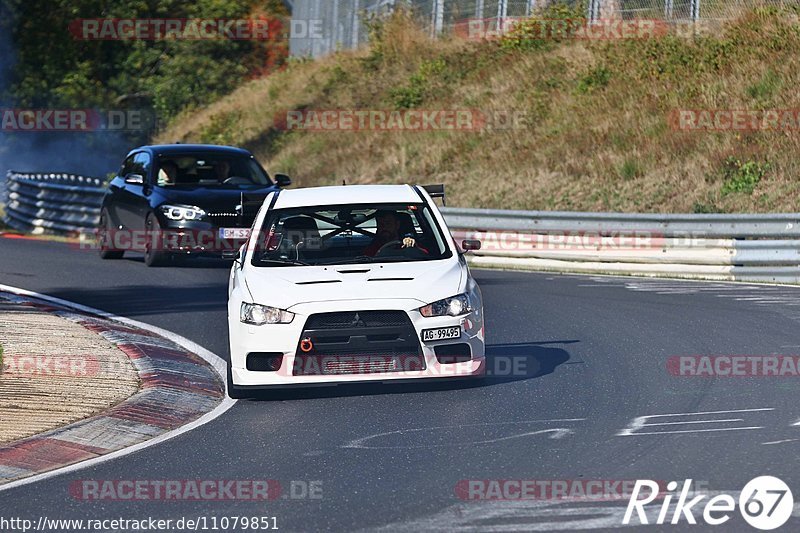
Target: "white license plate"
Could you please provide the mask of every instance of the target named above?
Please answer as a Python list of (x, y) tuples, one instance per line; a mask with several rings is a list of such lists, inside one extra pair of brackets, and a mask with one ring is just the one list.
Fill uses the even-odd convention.
[(250, 228), (220, 228), (219, 232), (220, 238), (225, 239), (241, 239), (243, 240), (248, 238), (250, 233)]
[(423, 330), (422, 335), (422, 339), (424, 342), (435, 341), (459, 338), (461, 335), (461, 326), (456, 326), (454, 327), (450, 327), (431, 329)]

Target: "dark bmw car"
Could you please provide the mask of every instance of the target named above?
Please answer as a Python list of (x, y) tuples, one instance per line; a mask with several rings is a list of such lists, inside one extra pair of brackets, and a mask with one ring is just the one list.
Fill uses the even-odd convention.
[(113, 179), (103, 200), (98, 234), (100, 254), (103, 259), (120, 259), (127, 250), (144, 252), (146, 265), (151, 266), (166, 264), (177, 255), (221, 255), (224, 251), (238, 248), (244, 241), (261, 205), (268, 194), (291, 184), (289, 176), (277, 173), (272, 179), (249, 151), (226, 146), (177, 144), (146, 146), (135, 149), (128, 154), (118, 174)]

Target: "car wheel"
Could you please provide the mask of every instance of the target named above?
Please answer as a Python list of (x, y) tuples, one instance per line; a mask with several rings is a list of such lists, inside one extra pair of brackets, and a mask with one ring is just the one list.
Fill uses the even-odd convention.
[(104, 209), (101, 213), (97, 236), (100, 258), (105, 260), (120, 259), (124, 257), (124, 250), (117, 250), (112, 248), (110, 241), (111, 223), (109, 213)]
[(144, 258), (145, 264), (149, 267), (163, 266), (169, 262), (171, 258), (171, 254), (163, 251), (163, 242), (160, 224), (154, 215), (148, 214), (145, 225), (147, 233), (145, 241), (145, 253)]
[(249, 397), (249, 396), (246, 390), (233, 384), (232, 377), (231, 365), (229, 363), (227, 366), (227, 390), (228, 396), (232, 399), (245, 399)]

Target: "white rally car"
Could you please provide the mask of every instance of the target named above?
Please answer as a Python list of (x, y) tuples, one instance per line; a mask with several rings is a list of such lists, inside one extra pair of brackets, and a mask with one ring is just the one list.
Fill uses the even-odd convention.
[(464, 252), (480, 249), (480, 241), (464, 241), (458, 247), (432, 197), (443, 196), (443, 186), (369, 185), (280, 190), (267, 197), (255, 221), (248, 243), (236, 254), (230, 277), (228, 315), (230, 339), (229, 396), (242, 398), (254, 389), (298, 385), (320, 385), (362, 381), (388, 381), (425, 378), (459, 378), (485, 375), (484, 319), (481, 293), (468, 268)]

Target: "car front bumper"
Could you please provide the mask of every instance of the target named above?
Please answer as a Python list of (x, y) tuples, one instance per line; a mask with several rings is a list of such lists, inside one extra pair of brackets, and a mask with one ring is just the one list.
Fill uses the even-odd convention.
[[(357, 382), (385, 382), (439, 378), (464, 378), (484, 376), (486, 371), (483, 315), (482, 308), (460, 317), (424, 317), (417, 311), (423, 304), (414, 300), (365, 300), (320, 302), (295, 306), (289, 310), (296, 314), (291, 324), (252, 326), (240, 323), (238, 313), (239, 302), (231, 301), (229, 311), (232, 381), (236, 386), (261, 388), (289, 386), (310, 386)], [(333, 353), (315, 351), (305, 354), (300, 350), (300, 342), (309, 331), (306, 326), (310, 316), (350, 311), (361, 312), (385, 311), (405, 313), (413, 330), (418, 351), (392, 356), (391, 351), (379, 350), (373, 355), (369, 347), (361, 346), (357, 354), (339, 350)], [(280, 355), (280, 366), (274, 371), (247, 370), (247, 354), (264, 353)], [(425, 342), (421, 340), (423, 330), (448, 327), (459, 326), (462, 330), (459, 338), (439, 341)], [(436, 347), (456, 344), (469, 347), (469, 353), (455, 362), (441, 362), (448, 360), (441, 355), (437, 358)], [(336, 369), (333, 374), (322, 371), (330, 366)], [(363, 337), (369, 337), (370, 331), (365, 329)], [(390, 362), (393, 369), (385, 370)], [(360, 334), (350, 338), (362, 338)]]
[[(213, 256), (220, 257), (224, 252), (237, 250), (246, 242), (247, 238), (224, 238), (221, 234), (221, 227), (203, 222), (173, 222), (168, 225), (163, 223), (159, 242), (163, 252), (175, 254)], [(249, 227), (237, 229), (248, 229)]]

